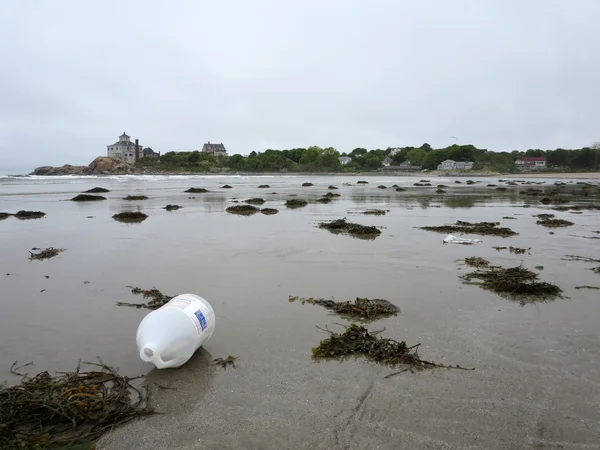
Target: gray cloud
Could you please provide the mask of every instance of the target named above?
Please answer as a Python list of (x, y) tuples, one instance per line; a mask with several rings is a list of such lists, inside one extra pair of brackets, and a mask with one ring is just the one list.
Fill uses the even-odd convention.
[(430, 143), (434, 148), (451, 144), (450, 136), (457, 136), (459, 141), (494, 150), (538, 148), (580, 147), (600, 139), (598, 110), (600, 51), (597, 29), (600, 17), (600, 3), (595, 0), (554, 1), (536, 0), (383, 1), (340, 0), (291, 2), (268, 0), (215, 2), (107, 1), (95, 5), (85, 1), (8, 2), (0, 19), (0, 55), (3, 67), (0, 85), (0, 167), (67, 163), (85, 164), (98, 155), (124, 131), (159, 151), (199, 149), (205, 141), (223, 142), (231, 153), (312, 145), (333, 146), (344, 152), (356, 147), (379, 148)]

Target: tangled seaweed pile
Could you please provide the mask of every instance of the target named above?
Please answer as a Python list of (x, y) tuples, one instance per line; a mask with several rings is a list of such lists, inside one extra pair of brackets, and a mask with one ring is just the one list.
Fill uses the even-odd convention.
[[(544, 301), (561, 297), (562, 291), (559, 287), (551, 283), (538, 281), (538, 274), (535, 273), (521, 266), (507, 268), (491, 266), (485, 270), (480, 270), (461, 276), (466, 283), (479, 285), (481, 288), (493, 291), (510, 299), (519, 301), (523, 305), (527, 303), (532, 303), (539, 300)], [(476, 282), (472, 282), (473, 279), (482, 281)]]
[(38, 219), (44, 217), (46, 213), (39, 211), (31, 211), (21, 210), (13, 214), (4, 212), (0, 212), (0, 220), (4, 220), (11, 216), (13, 216), (18, 219), (22, 220), (33, 219)]
[[(539, 216), (537, 216), (541, 219), (537, 221), (536, 224), (550, 228), (565, 227), (574, 225), (574, 223), (570, 221), (562, 219), (548, 218), (542, 218), (540, 214)], [(552, 216), (554, 215), (549, 215)]]
[(124, 212), (118, 213), (112, 216), (114, 220), (124, 223), (139, 223), (145, 220), (148, 216), (144, 213), (137, 211), (132, 212)]
[(204, 193), (209, 192), (207, 189), (203, 188), (198, 188), (192, 187), (183, 192), (188, 193)]
[(482, 222), (474, 223), (458, 220), (455, 225), (433, 226), (420, 227), (420, 229), (441, 233), (461, 233), (465, 234), (488, 235), (504, 237), (509, 237), (519, 234), (508, 228), (502, 227), (498, 227), (499, 222)]
[(292, 209), (297, 208), (303, 207), (307, 206), (308, 202), (306, 200), (298, 199), (290, 199), (286, 201), (285, 206)]
[(85, 191), (83, 192), (88, 193), (105, 193), (110, 192), (108, 189), (100, 187), (95, 187)]
[(248, 204), (244, 205), (236, 205), (226, 208), (226, 212), (232, 214), (243, 215), (247, 216), (252, 215), (258, 212), (259, 212), (259, 208), (253, 206)]
[(418, 353), (419, 344), (408, 347), (405, 341), (398, 342), (394, 339), (379, 337), (377, 332), (369, 332), (367, 328), (353, 323), (342, 333), (336, 333), (326, 330), (330, 334), (329, 338), (321, 340), (318, 346), (311, 349), (314, 358), (341, 357), (352, 355), (363, 355), (368, 359), (388, 366), (407, 365), (404, 370), (390, 374), (386, 378), (412, 369), (421, 370), (428, 368), (441, 367), (468, 370), (459, 366), (448, 366), (421, 359)]
[(168, 210), (166, 211), (170, 211), (177, 210), (183, 208), (183, 207), (179, 205), (169, 204), (162, 208)]
[(338, 219), (328, 222), (323, 222), (319, 224), (319, 228), (325, 229), (333, 233), (339, 233), (348, 234), (354, 237), (365, 239), (373, 239), (380, 235), (381, 231), (375, 226), (367, 226), (349, 222), (345, 219)]
[(497, 246), (495, 247), (491, 247), (493, 248), (497, 251), (506, 250), (508, 249), (510, 253), (517, 254), (531, 254), (528, 252), (532, 249), (530, 248), (522, 248), (510, 246), (511, 247), (506, 247), (502, 246), (502, 247)]
[(306, 299), (290, 296), (288, 301), (293, 302), (299, 299), (303, 304), (308, 303), (322, 306), (336, 313), (345, 318), (349, 319), (365, 321), (371, 321), (393, 316), (397, 316), (400, 310), (397, 306), (384, 299), (378, 299), (358, 298), (353, 302), (349, 301), (343, 302), (336, 302), (332, 300), (316, 299), (310, 298)]
[(99, 201), (106, 200), (106, 197), (100, 196), (98, 195), (80, 194), (71, 199), (71, 201), (79, 202), (92, 201)]
[(91, 443), (100, 438), (102, 434), (137, 417), (146, 416), (154, 413), (148, 405), (148, 392), (144, 389), (137, 388), (130, 382), (134, 379), (119, 375), (116, 370), (104, 364), (84, 363), (96, 369), (84, 373), (79, 365), (74, 372), (62, 373), (52, 376), (47, 372), (40, 373), (33, 377), (23, 376), (18, 370), (28, 365), (16, 367), (16, 362), (11, 368), (12, 373), (23, 377), (19, 385), (0, 389), (0, 448), (7, 449), (36, 450), (51, 448), (62, 448), (70, 445)]
[(265, 203), (266, 201), (262, 198), (251, 198), (244, 201), (245, 203), (253, 205), (261, 205)]
[(370, 209), (372, 210), (367, 210), (363, 212), (363, 214), (368, 215), (377, 215), (377, 216), (386, 214), (386, 212), (385, 210), (375, 209)]
[(125, 197), (124, 196), (123, 200), (132, 201), (136, 201), (147, 200), (148, 198), (147, 196), (143, 195), (129, 195)]
[(148, 289), (142, 289), (138, 287), (128, 286), (126, 287), (131, 288), (131, 293), (137, 295), (141, 294), (144, 299), (151, 299), (146, 303), (137, 303), (117, 302), (117, 306), (127, 306), (139, 308), (153, 309), (151, 310), (157, 309), (169, 302), (173, 297), (164, 294), (156, 288)]
[(40, 260), (49, 259), (54, 257), (66, 250), (64, 249), (51, 247), (42, 250), (38, 248), (31, 249), (38, 252), (36, 253), (30, 252), (29, 260)]
[(483, 258), (479, 257), (468, 257), (464, 259), (465, 264), (471, 267), (481, 268), (485, 268), (489, 267), (489, 261), (488, 261)]
[(226, 370), (227, 366), (230, 365), (234, 368), (236, 368), (235, 363), (235, 361), (240, 357), (236, 357), (234, 356), (230, 355), (226, 358), (219, 358), (213, 359), (213, 361), (214, 365), (218, 365), (222, 367), (222, 368)]
[(278, 210), (274, 208), (263, 208), (259, 211), (264, 215), (273, 215), (278, 214), (279, 210)]

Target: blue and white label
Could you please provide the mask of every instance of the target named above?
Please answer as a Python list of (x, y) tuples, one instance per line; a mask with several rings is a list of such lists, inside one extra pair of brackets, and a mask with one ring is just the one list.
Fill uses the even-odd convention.
[(198, 321), (203, 332), (207, 327), (207, 322), (205, 317), (201, 310), (199, 308), (194, 314)]

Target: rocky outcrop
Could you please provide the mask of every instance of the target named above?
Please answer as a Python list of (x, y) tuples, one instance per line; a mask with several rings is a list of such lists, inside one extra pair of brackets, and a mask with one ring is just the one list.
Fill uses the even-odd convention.
[(65, 165), (60, 167), (44, 166), (36, 168), (30, 175), (82, 175), (88, 167), (86, 166), (79, 166)]
[(36, 168), (30, 175), (44, 175), (48, 176), (69, 175), (92, 175), (115, 174), (131, 174), (135, 172), (135, 170), (133, 166), (119, 159), (111, 157), (98, 157), (87, 166), (82, 166), (64, 165), (60, 167), (44, 166)]
[(129, 174), (134, 172), (133, 166), (119, 159), (111, 157), (97, 157), (88, 167), (87, 174)]

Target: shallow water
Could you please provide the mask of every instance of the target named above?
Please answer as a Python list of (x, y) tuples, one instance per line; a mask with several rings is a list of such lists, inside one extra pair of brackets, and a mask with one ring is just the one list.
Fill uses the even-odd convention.
[[(195, 292), (209, 300), (217, 313), (216, 332), (187, 371), (203, 378), (203, 402), (232, 407), (199, 420), (215, 433), (210, 442), (235, 447), (248, 436), (247, 414), (254, 414), (293, 443), (301, 439), (292, 426), (273, 419), (284, 409), (283, 400), (299, 405), (291, 414), (300, 431), (312, 428), (328, 435), (325, 440), (309, 437), (295, 448), (354, 448), (371, 448), (374, 441), (389, 449), (400, 431), (417, 448), (443, 442), (478, 447), (481, 437), (513, 445), (519, 439), (532, 445), (547, 442), (594, 446), (600, 430), (600, 304), (597, 291), (573, 289), (578, 285), (600, 285), (600, 276), (589, 270), (593, 264), (560, 260), (566, 254), (598, 257), (599, 241), (572, 236), (596, 236), (590, 231), (600, 229), (599, 213), (556, 212), (556, 216), (574, 221), (575, 226), (550, 230), (537, 225), (532, 215), (548, 211), (534, 198), (525, 198), (512, 190), (502, 194), (484, 185), (498, 181), (486, 179), (474, 186), (455, 185), (453, 179), (430, 178), (434, 188), (412, 188), (422, 177), (279, 177), (126, 176), (101, 178), (41, 177), (1, 180), (0, 211), (41, 210), (48, 214), (44, 219), (21, 221), (11, 217), (0, 222), (0, 380), (19, 381), (7, 372), (13, 361), (35, 361), (33, 371), (73, 369), (78, 361), (99, 358), (131, 375), (148, 372), (152, 367), (138, 359), (134, 331), (147, 310), (115, 306), (117, 301), (138, 302), (126, 286), (155, 287), (168, 294)], [(344, 321), (315, 306), (287, 302), (289, 295), (343, 299), (359, 297), (384, 298), (401, 307), (401, 315), (376, 323), (373, 328), (386, 327), (385, 335), (421, 345), (422, 358), (478, 369), (474, 372), (439, 371), (380, 380), (392, 370), (361, 361), (313, 363), (309, 351), (325, 336), (314, 325), (334, 327)], [(457, 277), (469, 269), (456, 260), (477, 255), (503, 265), (545, 266), (539, 278), (558, 284), (569, 298), (524, 307), (476, 287), (461, 284)], [(443, 235), (415, 228), (458, 221), (498, 221), (520, 233), (512, 238), (485, 236), (478, 246), (442, 245)], [(361, 224), (382, 226), (382, 234), (371, 242), (317, 229), (317, 222), (344, 217)], [(226, 207), (253, 196), (267, 199), (263, 206), (281, 209), (278, 215), (241, 217), (224, 213)], [(289, 198), (317, 199), (334, 183), (342, 196), (328, 204), (310, 203), (306, 208), (288, 210), (282, 204)], [(104, 202), (78, 203), (64, 201), (95, 185), (111, 189)], [(240, 356), (239, 368), (222, 372), (207, 368), (207, 360), (231, 354)], [(139, 209), (150, 216), (141, 224), (121, 224), (112, 219), (113, 213)], [(28, 261), (31, 247), (65, 247), (61, 255), (46, 261)], [(219, 421), (228, 417), (243, 426), (218, 442)], [(348, 412), (368, 389), (364, 424)], [(530, 256), (493, 250), (494, 246), (532, 247)], [(249, 448), (277, 448), (281, 440), (257, 441)], [(385, 216), (363, 216), (361, 211), (374, 208), (390, 210)], [(153, 440), (138, 448), (161, 448), (159, 427)], [(210, 189), (206, 194), (187, 194), (182, 191), (192, 186)], [(394, 184), (410, 188), (405, 193), (376, 187)], [(189, 384), (179, 380), (179, 398), (194, 384), (190, 377)], [(121, 198), (138, 193), (151, 199), (131, 202)], [(461, 422), (473, 421), (475, 431), (459, 431)], [(485, 425), (481, 413), (497, 420), (497, 427)], [(176, 203), (185, 208), (170, 213), (161, 208)], [(447, 194), (435, 194), (437, 184), (447, 184)], [(163, 383), (170, 372), (151, 373)], [(370, 183), (356, 186), (358, 178)], [(307, 180), (315, 186), (300, 187)], [(229, 183), (234, 189), (219, 189)], [(266, 183), (270, 189), (256, 189)]]

